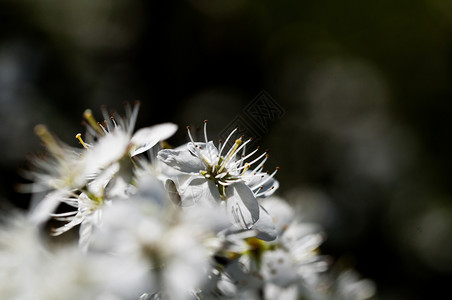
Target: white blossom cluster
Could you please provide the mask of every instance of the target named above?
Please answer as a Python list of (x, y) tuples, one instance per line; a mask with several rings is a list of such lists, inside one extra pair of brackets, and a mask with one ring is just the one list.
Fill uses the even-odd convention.
[[(9, 216), (0, 227), (0, 299), (99, 299), (269, 299), (371, 299), (375, 293), (373, 281), (362, 279), (351, 269), (335, 273), (330, 271), (330, 259), (317, 250), (325, 238), (317, 224), (303, 222), (288, 203), (274, 194), (279, 185), (274, 172), (264, 172), (264, 165), (269, 155), (256, 149), (248, 152), (246, 148), (250, 141), (236, 136), (236, 129), (218, 146), (207, 138), (207, 121), (204, 122), (204, 139), (195, 142), (188, 127), (189, 143), (172, 149), (165, 141), (177, 131), (177, 125), (165, 123), (134, 131), (138, 107), (126, 106), (126, 115), (110, 114), (103, 110), (104, 122), (98, 123), (90, 110), (85, 111), (86, 134), (77, 134), (81, 147), (73, 148), (58, 140), (41, 124), (35, 128), (49, 154), (32, 160), (34, 166), (29, 174), (32, 181), (30, 188), (35, 197), (28, 213)], [(78, 229), (77, 242), (53, 243), (43, 233), (51, 223), (53, 236)]]

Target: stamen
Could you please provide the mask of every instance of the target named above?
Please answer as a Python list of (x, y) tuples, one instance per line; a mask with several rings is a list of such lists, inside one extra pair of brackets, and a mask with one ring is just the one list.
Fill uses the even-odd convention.
[(249, 169), (250, 165), (249, 163), (245, 163), (245, 165), (241, 174), (243, 174)]
[(104, 134), (104, 133), (98, 125), (98, 124), (93, 115), (91, 110), (90, 109), (86, 109), (84, 112), (84, 117), (88, 122), (91, 127), (96, 130), (96, 132), (102, 135)]
[(81, 145), (86, 149), (88, 149), (88, 147), (83, 140), (81, 136), (81, 133), (79, 133), (76, 135), (76, 139), (78, 139)]
[[(266, 159), (268, 154), (264, 152), (265, 153), (263, 153), (258, 157), (251, 162), (247, 163), (248, 164), (251, 166), (252, 165), (261, 159), (262, 159), (265, 155)], [(236, 169), (239, 170), (245, 167), (241, 167), (241, 168)], [(256, 148), (256, 150), (254, 152), (258, 150)]]
[(225, 141), (220, 149), (219, 154), (220, 158), (221, 156), (221, 154), (225, 146), (231, 137), (235, 132), (235, 130), (236, 132), (238, 128), (235, 128), (229, 135)]
[(61, 148), (57, 142), (48, 130), (46, 126), (41, 124), (35, 126), (34, 130), (35, 132), (40, 138), (44, 143), (48, 150), (55, 155), (63, 155), (62, 149)]
[(119, 127), (118, 126), (118, 125), (114, 117), (115, 116), (110, 116), (110, 120), (111, 120), (115, 128)]
[[(108, 132), (103, 125), (99, 122), (97, 122), (97, 125), (102, 129), (105, 134), (109, 133)], [(105, 121), (104, 121), (105, 123), (107, 122)]]
[(234, 180), (219, 181), (218, 184), (219, 184), (223, 186), (229, 186), (241, 180), (238, 178)]
[(71, 212), (57, 213), (50, 213), (49, 215), (53, 217), (64, 217), (76, 215), (79, 212), (77, 211), (69, 211)]
[(260, 187), (259, 185), (259, 188), (254, 192), (253, 193), (256, 198), (259, 193), (263, 188), (262, 184)]
[(107, 131), (111, 131), (112, 129), (112, 124), (110, 120), (109, 113), (108, 115), (107, 107), (104, 105), (102, 105), (101, 108), (102, 115), (105, 121), (104, 122), (106, 123), (106, 127)]
[(190, 141), (195, 145), (196, 145), (192, 137), (190, 130), (190, 126), (186, 126), (186, 127)]
[(137, 118), (140, 105), (140, 101), (136, 101), (134, 106), (133, 109), (132, 113), (128, 116), (129, 122), (127, 129), (127, 133), (131, 135), (133, 131), (136, 123), (136, 120)]
[[(239, 170), (243, 168), (242, 163), (247, 159), (256, 153), (259, 149), (258, 147), (257, 149), (256, 149), (247, 155), (245, 156), (242, 155), (241, 159), (234, 163), (239, 164), (240, 164), (239, 168), (237, 169)], [(246, 163), (251, 165), (253, 164), (251, 163)]]
[(207, 166), (211, 167), (209, 160), (208, 161), (204, 155), (203, 156), (200, 150), (203, 149), (195, 143), (191, 134), (190, 130), (190, 126), (186, 126), (187, 132), (190, 140), (193, 145), (194, 145), (196, 153), (200, 159), (201, 157), (207, 165)]
[[(242, 142), (241, 146), (235, 151), (238, 152), (243, 148), (250, 142), (251, 142), (251, 139), (246, 140), (243, 144)], [(243, 136), (239, 138), (241, 139), (239, 140), (241, 140)], [(242, 152), (242, 156), (244, 153), (245, 152)]]
[(262, 186), (274, 177), (274, 176), (280, 168), (278, 167), (276, 167), (275, 171), (270, 175), (263, 181), (257, 184), (260, 184), (258, 185), (256, 185), (250, 188), (252, 189), (250, 190), (254, 190), (260, 185), (262, 185)]
[(206, 130), (208, 120), (204, 120), (204, 133), (205, 143), (208, 151), (209, 159), (212, 163), (213, 160), (212, 156), (208, 142), (207, 133), (207, 128)]
[(223, 162), (218, 172), (221, 172), (226, 165), (232, 157), (241, 143), (242, 143), (242, 141), (241, 139), (237, 139), (235, 142), (234, 148), (233, 146), (229, 151), (227, 155), (227, 157)]
[(220, 173), (216, 175), (215, 178), (216, 179), (220, 179), (226, 176), (228, 173)]
[[(265, 191), (264, 191), (260, 193), (256, 193), (255, 196), (256, 198), (261, 196), (265, 194), (268, 190), (267, 190)], [(272, 190), (276, 187), (273, 186), (269, 189)]]
[(258, 163), (260, 164), (252, 171), (256, 173), (261, 171), (263, 167), (264, 163), (265, 163), (269, 156), (269, 154), (266, 154), (265, 158), (260, 162), (262, 163)]

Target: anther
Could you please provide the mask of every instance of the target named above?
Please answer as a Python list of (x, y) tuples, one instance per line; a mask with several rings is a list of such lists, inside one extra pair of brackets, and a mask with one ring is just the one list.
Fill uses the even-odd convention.
[(57, 154), (61, 154), (61, 149), (56, 141), (48, 130), (46, 126), (41, 124), (39, 124), (34, 127), (35, 134), (36, 133), (44, 143), (45, 145), (52, 153)]
[(35, 126), (34, 130), (37, 135), (41, 137), (48, 134), (48, 131), (45, 125), (39, 124)]
[(83, 114), (84, 118), (88, 121), (89, 125), (97, 131), (101, 133), (100, 128), (98, 128), (97, 123), (93, 115), (91, 110), (90, 109), (86, 109)]
[(84, 142), (81, 136), (81, 133), (79, 133), (76, 135), (76, 139), (78, 139), (81, 145), (86, 149), (88, 149), (88, 147)]

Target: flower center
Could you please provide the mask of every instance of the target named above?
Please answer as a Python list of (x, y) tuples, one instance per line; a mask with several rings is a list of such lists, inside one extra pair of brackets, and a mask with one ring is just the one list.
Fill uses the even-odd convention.
[[(190, 126), (187, 126), (187, 132), (190, 140), (194, 148), (191, 152), (201, 160), (205, 167), (200, 173), (207, 179), (213, 180), (219, 191), (221, 197), (224, 201), (226, 198), (226, 187), (239, 181), (251, 182), (252, 177), (259, 177), (259, 180), (253, 180), (259, 185), (254, 185), (250, 188), (255, 196), (259, 196), (264, 184), (270, 180), (275, 174), (277, 170), (268, 176), (262, 173), (263, 165), (269, 156), (266, 151), (250, 162), (245, 162), (259, 150), (259, 147), (245, 155), (246, 146), (252, 139), (244, 141), (242, 136), (235, 140), (233, 145), (224, 156), (222, 154), (226, 146), (238, 128), (233, 129), (224, 142), (219, 141), (218, 149), (214, 147), (212, 142), (209, 143), (207, 135), (207, 119), (204, 122), (204, 144), (206, 149), (203, 149), (202, 143), (196, 143), (191, 135)], [(247, 172), (254, 163), (259, 163), (252, 171)]]

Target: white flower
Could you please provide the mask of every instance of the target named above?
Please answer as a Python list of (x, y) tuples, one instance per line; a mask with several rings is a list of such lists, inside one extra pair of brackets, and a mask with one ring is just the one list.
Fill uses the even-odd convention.
[(132, 259), (119, 261), (114, 259), (110, 256), (97, 253), (87, 255), (80, 252), (78, 248), (74, 247), (70, 244), (63, 247), (56, 247), (50, 248), (41, 240), (38, 228), (22, 215), (14, 215), (14, 219), (10, 218), (0, 231), (0, 294), (3, 299), (19, 300), (24, 299), (34, 299), (39, 300), (58, 299), (79, 300), (128, 299), (136, 298), (149, 287), (148, 283), (147, 270), (140, 262)]
[[(205, 120), (204, 127), (204, 142), (195, 142), (191, 135), (189, 126), (187, 127), (190, 140), (185, 149), (163, 149), (158, 154), (158, 158), (168, 165), (181, 172), (181, 176), (173, 179), (174, 185), (181, 198), (183, 207), (193, 204), (210, 205), (216, 205), (223, 202), (231, 219), (232, 223), (237, 224), (244, 229), (250, 229), (259, 220), (260, 210), (256, 197), (267, 196), (274, 192), (278, 182), (272, 178), (277, 170), (270, 175), (261, 171), (268, 156), (266, 152), (249, 162), (246, 161), (256, 153), (257, 149), (245, 155), (246, 146), (251, 140), (243, 142), (242, 137), (238, 138), (230, 149), (225, 149), (227, 144), (237, 129), (231, 132), (226, 140), (216, 148), (212, 141), (208, 141)], [(252, 165), (261, 162), (251, 171), (250, 169)]]
[[(38, 224), (45, 221), (50, 215), (61, 221), (65, 221), (69, 223), (53, 231), (56, 236), (80, 224), (80, 245), (86, 248), (93, 225), (100, 225), (102, 206), (113, 199), (126, 197), (131, 188), (134, 175), (135, 167), (132, 157), (150, 149), (160, 141), (169, 138), (177, 129), (177, 125), (170, 123), (164, 123), (141, 129), (134, 134), (133, 132), (139, 106), (135, 105), (133, 109), (126, 105), (126, 119), (117, 115), (109, 118), (104, 109), (103, 112), (106, 120), (103, 125), (95, 120), (90, 110), (85, 111), (84, 116), (87, 122), (87, 143), (82, 139), (79, 133), (76, 137), (85, 148), (83, 152), (79, 150), (73, 153), (60, 145), (44, 128), (38, 127), (37, 131), (58, 163), (47, 166), (42, 163), (48, 169), (50, 174), (56, 173), (54, 181), (62, 183), (57, 185), (53, 184), (54, 190), (44, 197), (33, 209), (30, 214), (31, 219)], [(65, 203), (77, 210), (61, 213), (52, 214), (60, 203)], [(66, 169), (69, 175), (65, 174)], [(57, 171), (53, 171), (54, 167)]]
[(48, 155), (34, 158), (31, 162), (35, 170), (23, 174), (34, 181), (30, 192), (36, 192), (52, 190), (70, 190), (82, 186), (87, 182), (86, 161), (82, 156), (83, 151), (81, 149), (73, 148), (60, 141), (52, 135), (44, 125), (36, 125), (35, 132), (40, 138), (48, 151)]
[(326, 258), (318, 254), (318, 248), (324, 240), (324, 236), (320, 231), (317, 225), (298, 221), (294, 217), (291, 207), (282, 199), (274, 197), (264, 200), (262, 205), (268, 209), (269, 213), (273, 216), (278, 232), (278, 238), (274, 241), (269, 243), (271, 251), (264, 251), (262, 258), (262, 274), (267, 281), (280, 286), (284, 287), (294, 283), (298, 283), (306, 288), (312, 288), (316, 285), (319, 275), (327, 270), (328, 266)]
[[(241, 298), (243, 292), (258, 294), (260, 290), (264, 290), (272, 297), (265, 295), (265, 299), (275, 299), (276, 295), (284, 294), (291, 299), (295, 299), (316, 293), (316, 289), (319, 279), (319, 275), (327, 270), (327, 263), (324, 257), (318, 254), (318, 248), (323, 241), (323, 237), (316, 227), (309, 224), (296, 221), (293, 217), (293, 211), (287, 203), (278, 198), (271, 198), (263, 201), (263, 207), (268, 209), (269, 215), (273, 217), (278, 233), (278, 238), (273, 241), (266, 241), (250, 236), (246, 237), (242, 242), (246, 245), (240, 244), (242, 252), (237, 252), (237, 259), (227, 264), (224, 269), (227, 276), (236, 284), (236, 298)], [(230, 293), (231, 289), (227, 284), (227, 291), (222, 291), (221, 287), (226, 281), (223, 275), (216, 284), (221, 294)], [(281, 293), (284, 289), (289, 292)]]
[(106, 252), (110, 253), (119, 260), (133, 258), (140, 260), (142, 264), (148, 268), (151, 283), (149, 294), (160, 293), (170, 299), (189, 299), (193, 293), (194, 289), (200, 285), (209, 267), (209, 250), (204, 244), (204, 238), (209, 235), (209, 229), (204, 228), (185, 214), (181, 214), (180, 208), (172, 206), (166, 199), (158, 199), (166, 194), (162, 183), (156, 179), (149, 178), (142, 181), (138, 186), (137, 194), (121, 201), (116, 202), (103, 210), (103, 226), (96, 229), (93, 234), (93, 240), (87, 252)]
[(350, 300), (359, 300), (368, 299), (374, 296), (376, 292), (376, 288), (375, 284), (372, 280), (366, 279), (361, 279), (357, 272), (351, 269), (349, 269), (341, 272), (336, 281), (337, 283), (337, 299)]
[(93, 176), (104, 170), (113, 164), (121, 163), (122, 159), (133, 157), (150, 149), (160, 141), (167, 139), (173, 135), (177, 129), (177, 125), (170, 123), (164, 123), (140, 129), (133, 134), (139, 107), (138, 103), (132, 108), (126, 104), (126, 117), (124, 118), (115, 113), (111, 118), (104, 108), (102, 112), (105, 119), (103, 125), (95, 120), (90, 110), (86, 110), (84, 114), (87, 124), (86, 143), (78, 133), (77, 137), (82, 145), (87, 149), (86, 153), (89, 167)]

